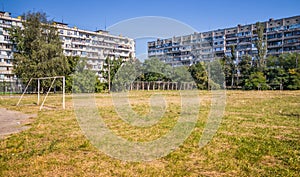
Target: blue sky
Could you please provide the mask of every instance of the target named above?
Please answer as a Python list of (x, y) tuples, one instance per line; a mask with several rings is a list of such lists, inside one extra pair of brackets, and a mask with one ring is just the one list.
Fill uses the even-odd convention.
[[(90, 30), (103, 29), (111, 26), (121, 21), (142, 16), (160, 16), (174, 19), (182, 22), (190, 26), (198, 32), (235, 26), (238, 24), (248, 24), (267, 20), (270, 18), (279, 18), (300, 15), (300, 0), (212, 0), (205, 1), (201, 0), (146, 0), (102, 0), (50, 0), (0, 0), (1, 10), (12, 12), (12, 16), (17, 16), (28, 11), (42, 11), (47, 13), (50, 19), (58, 21), (63, 21), (71, 26), (76, 26), (80, 28)], [(145, 46), (142, 46), (145, 40), (137, 40), (137, 53), (141, 53), (145, 52)], [(170, 37), (173, 36), (170, 32)]]

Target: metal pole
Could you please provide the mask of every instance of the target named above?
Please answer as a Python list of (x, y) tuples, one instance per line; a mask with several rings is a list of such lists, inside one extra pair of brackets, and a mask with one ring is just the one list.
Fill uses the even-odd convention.
[(110, 86), (111, 88), (110, 83), (111, 78), (109, 77), (111, 77), (110, 74), (110, 60), (112, 59), (108, 58), (108, 93), (110, 93)]
[(29, 85), (32, 80), (32, 78), (31, 78), (28, 83), (26, 87), (19, 100), (16, 106), (18, 106), (26, 91)]
[(65, 109), (65, 76), (63, 76), (63, 109)]
[(239, 59), (239, 54), (237, 50), (236, 57), (236, 89), (239, 84), (239, 73), (238, 69)]
[(38, 79), (38, 98), (37, 105), (39, 105), (40, 99), (40, 79)]
[(10, 85), (10, 96), (12, 96), (12, 80), (11, 78)]
[(51, 88), (53, 85), (56, 79), (56, 78), (55, 76), (51, 84), (45, 97), (40, 107), (40, 111), (42, 109), (48, 95), (51, 89)]

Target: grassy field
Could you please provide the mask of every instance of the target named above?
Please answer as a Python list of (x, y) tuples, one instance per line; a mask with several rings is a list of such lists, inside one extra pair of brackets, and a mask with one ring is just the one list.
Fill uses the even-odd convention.
[[(56, 109), (46, 109), (38, 112), (39, 107), (35, 105), (36, 99), (32, 97), (26, 97), (22, 104), (29, 104), (25, 106), (15, 107), (18, 98), (5, 96), (0, 98), (0, 107), (4, 107), (9, 109), (39, 115), (30, 122), (31, 128), (0, 141), (0, 176), (300, 176), (300, 91), (227, 91), (227, 101), (225, 113), (217, 133), (209, 144), (200, 149), (198, 143), (205, 125), (211, 102), (209, 92), (200, 91), (201, 103), (199, 118), (195, 128), (187, 140), (173, 152), (162, 158), (147, 162), (126, 162), (112, 158), (92, 146), (80, 129), (73, 110), (71, 96), (67, 97), (66, 110), (62, 110), (57, 97), (50, 97), (46, 104), (55, 103)], [(167, 101), (167, 110), (158, 124), (145, 128), (138, 128), (130, 126), (121, 120), (114, 109), (111, 97), (107, 94), (100, 94), (96, 95), (99, 111), (108, 127), (116, 134), (132, 141), (151, 141), (165, 134), (175, 125), (180, 112), (180, 99), (176, 91), (156, 91), (148, 92), (136, 91), (129, 94), (130, 101), (134, 110), (142, 115), (149, 112), (148, 100), (152, 94), (157, 93), (164, 95)]]

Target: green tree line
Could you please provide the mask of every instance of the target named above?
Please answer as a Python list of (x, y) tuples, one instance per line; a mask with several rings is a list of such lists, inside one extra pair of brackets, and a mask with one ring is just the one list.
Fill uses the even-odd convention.
[[(250, 56), (244, 55), (240, 61), (232, 64), (232, 59), (229, 57), (224, 57), (222, 63), (223, 61), (224, 70), (226, 81), (226, 85), (233, 89), (237, 89), (238, 88), (247, 90), (258, 89), (266, 90), (267, 89), (276, 89), (295, 90), (300, 89), (300, 63), (299, 65), (300, 53), (285, 53), (278, 56), (270, 56), (265, 59), (265, 63), (263, 66), (258, 64), (256, 60), (252, 60)], [(229, 71), (235, 71), (233, 72), (227, 72)]]
[(266, 57), (267, 51), (267, 40), (264, 34), (265, 27), (261, 23), (257, 22), (256, 25), (257, 29), (253, 32), (256, 36), (254, 43), (257, 49), (257, 54), (253, 60), (250, 55), (245, 55), (238, 61), (235, 50), (235, 46), (231, 46), (231, 56), (224, 56), (221, 62), (223, 66), (225, 76), (225, 80), (227, 88), (234, 89), (242, 89), (246, 90), (259, 89), (263, 90), (270, 89), (284, 89), (293, 90), (300, 89), (300, 75), (299, 62), (298, 62), (300, 55), (299, 53), (285, 53), (278, 56), (272, 56)]

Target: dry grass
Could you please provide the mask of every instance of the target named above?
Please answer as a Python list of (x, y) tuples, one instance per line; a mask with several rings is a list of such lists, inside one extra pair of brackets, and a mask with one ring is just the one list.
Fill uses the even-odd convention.
[[(255, 91), (228, 91), (226, 110), (222, 123), (212, 141), (202, 149), (197, 146), (205, 125), (210, 106), (210, 97), (208, 92), (202, 90), (199, 94), (201, 98), (201, 104), (199, 118), (195, 128), (189, 138), (177, 149), (165, 157), (148, 162), (126, 162), (109, 157), (90, 144), (80, 129), (73, 110), (71, 96), (67, 96), (67, 110), (61, 110), (59, 98), (51, 96), (47, 104), (58, 109), (38, 111), (38, 106), (34, 105), (37, 100), (33, 97), (27, 97), (22, 104), (31, 104), (26, 106), (14, 107), (17, 98), (3, 97), (0, 101), (0, 107), (16, 110), (29, 114), (35, 114), (39, 115), (30, 123), (31, 128), (0, 141), (0, 176), (300, 176), (300, 91), (263, 91), (259, 92)], [(150, 110), (149, 101), (151, 95), (160, 93), (166, 97), (167, 107), (164, 117), (155, 125), (147, 128), (133, 127), (121, 120), (115, 110), (110, 96), (106, 94), (98, 94), (96, 98), (100, 114), (110, 129), (118, 135), (133, 141), (151, 141), (168, 132), (175, 124), (180, 112), (180, 101), (177, 91), (161, 92), (153, 91), (149, 92), (135, 91), (129, 94), (130, 102), (134, 110), (141, 115), (147, 114)]]

